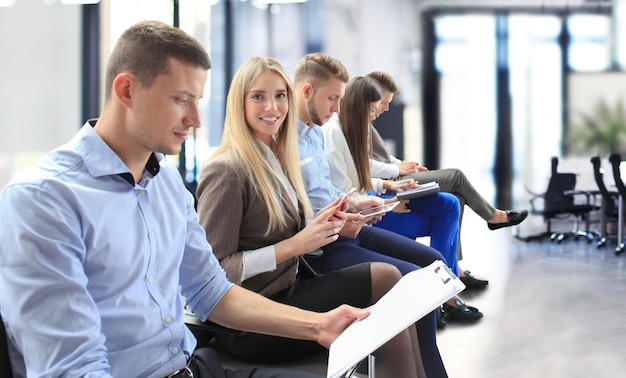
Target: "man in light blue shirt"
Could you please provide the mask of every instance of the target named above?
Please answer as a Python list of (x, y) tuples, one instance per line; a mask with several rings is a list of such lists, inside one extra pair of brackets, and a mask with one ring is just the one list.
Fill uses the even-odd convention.
[[(323, 133), (320, 126), (326, 123), (334, 113), (338, 113), (340, 101), (344, 95), (346, 84), (349, 80), (348, 72), (341, 62), (334, 58), (320, 53), (311, 53), (302, 58), (295, 67), (293, 78), (299, 117), (298, 127), (300, 163), (307, 194), (316, 212), (344, 193), (333, 185), (330, 176), (330, 168), (326, 153)], [(427, 265), (436, 260), (446, 261), (439, 251), (396, 233), (381, 228), (364, 226), (363, 221), (357, 214), (347, 214), (344, 226), (340, 232), (340, 238), (322, 248), (324, 253), (306, 257), (313, 268), (322, 273), (363, 262), (379, 261), (395, 265), (403, 275)], [(422, 359), (428, 377), (446, 377), (447, 374), (436, 343), (435, 322), (435, 312), (420, 319), (416, 324)], [(454, 306), (467, 321), (473, 321), (483, 316), (476, 308), (466, 305), (455, 296), (447, 305)], [(382, 199), (372, 196), (350, 198), (350, 211), (356, 211), (382, 204)], [(445, 318), (440, 318), (438, 323), (441, 328), (445, 325)]]
[[(368, 312), (346, 306), (321, 314), (281, 305), (228, 282), (207, 241), (204, 229), (199, 225), (192, 196), (184, 186), (177, 170), (164, 156), (178, 153), (191, 128), (200, 126), (197, 103), (202, 94), (211, 63), (201, 44), (180, 30), (159, 22), (141, 22), (128, 29), (120, 38), (110, 57), (106, 78), (106, 103), (99, 119), (87, 122), (67, 144), (49, 153), (15, 179), (0, 194), (0, 305), (15, 375), (33, 377), (183, 377), (213, 377), (207, 370), (217, 369), (221, 376), (230, 376), (206, 348), (196, 349), (196, 340), (184, 323), (184, 305), (204, 320), (209, 319), (226, 327), (316, 341), (327, 347), (348, 325)], [(252, 377), (310, 375), (272, 369), (258, 369), (245, 372)]]

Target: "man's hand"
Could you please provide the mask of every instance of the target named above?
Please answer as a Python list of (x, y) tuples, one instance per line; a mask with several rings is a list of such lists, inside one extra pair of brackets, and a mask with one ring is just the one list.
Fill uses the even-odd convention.
[(360, 309), (346, 305), (342, 305), (326, 313), (322, 314), (321, 320), (318, 324), (319, 329), (317, 342), (329, 349), (332, 342), (352, 323), (358, 319), (363, 319), (369, 316), (369, 311), (365, 309)]
[(399, 172), (400, 176), (403, 176), (412, 174), (418, 172), (419, 163), (408, 161), (402, 161), (399, 165)]
[(402, 176), (408, 175), (419, 172), (428, 171), (428, 168), (423, 166), (416, 162), (408, 161), (402, 161), (399, 165), (399, 175)]

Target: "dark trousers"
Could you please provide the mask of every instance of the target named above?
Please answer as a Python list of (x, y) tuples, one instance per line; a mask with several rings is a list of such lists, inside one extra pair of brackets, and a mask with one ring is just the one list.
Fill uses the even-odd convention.
[(188, 365), (193, 372), (195, 378), (289, 378), (299, 377), (306, 378), (317, 378), (324, 377), (324, 374), (286, 369), (261, 367), (255, 367), (239, 369), (235, 370), (225, 369), (220, 362), (217, 352), (211, 348), (205, 347), (195, 350)]
[[(274, 301), (307, 310), (318, 312), (326, 312), (344, 304), (362, 308), (371, 304), (371, 282), (370, 263), (365, 263), (351, 266), (311, 278), (298, 279), (292, 287), (271, 297)], [(226, 333), (216, 333), (215, 337), (220, 350), (237, 359), (253, 363), (273, 363), (292, 360), (323, 350), (322, 346), (313, 341), (293, 339), (247, 332), (240, 335), (234, 335)]]
[[(336, 241), (322, 248), (324, 252), (320, 257), (311, 257), (307, 256), (307, 260), (316, 271), (324, 273), (363, 262), (385, 262), (396, 266), (403, 275), (427, 265), (437, 260), (446, 261), (437, 250), (391, 231), (375, 227), (363, 227), (356, 239), (350, 239), (341, 237)], [(421, 357), (428, 377), (446, 377), (447, 375), (436, 341), (436, 321), (435, 312), (431, 312), (416, 322)]]

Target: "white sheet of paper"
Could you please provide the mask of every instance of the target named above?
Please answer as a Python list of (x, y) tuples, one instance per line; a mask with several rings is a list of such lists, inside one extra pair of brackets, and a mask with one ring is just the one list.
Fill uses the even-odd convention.
[(330, 348), (327, 374), (328, 378), (340, 377), (353, 366), (403, 330), (437, 307), (463, 290), (465, 286), (447, 267), (442, 261), (437, 261), (428, 266), (407, 274), (387, 293), (375, 304), (370, 309), (370, 315), (364, 319), (353, 323), (334, 341)]

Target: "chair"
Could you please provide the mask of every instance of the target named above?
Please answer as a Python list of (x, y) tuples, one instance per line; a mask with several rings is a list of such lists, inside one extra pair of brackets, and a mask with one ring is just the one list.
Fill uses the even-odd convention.
[[(198, 346), (207, 346), (214, 338), (216, 333), (224, 333), (238, 335), (242, 335), (246, 332), (224, 327), (210, 321), (203, 322), (194, 314), (186, 309), (185, 312), (185, 322), (198, 341)], [(346, 373), (344, 377), (356, 377), (356, 373), (365, 374), (365, 377), (374, 378), (375, 374), (374, 369), (375, 365), (374, 356), (370, 355)], [(317, 357), (312, 355), (310, 359), (314, 359)]]
[(2, 318), (0, 314), (0, 377), (13, 377), (12, 369), (9, 356), (8, 347), (7, 337), (5, 328)]
[(602, 225), (599, 238), (600, 239), (597, 243), (597, 247), (600, 248), (606, 245), (609, 238), (615, 237), (608, 234), (606, 227), (607, 220), (608, 221), (618, 222), (619, 193), (616, 191), (610, 191), (605, 184), (603, 176), (603, 170), (601, 166), (601, 161), (599, 156), (595, 156), (590, 159), (593, 166), (594, 179), (597, 185), (602, 201), (602, 215), (601, 213), (602, 221)]
[(617, 241), (618, 245), (615, 250), (615, 254), (618, 255), (624, 252), (625, 246), (623, 235), (623, 225), (624, 221), (623, 216), (623, 204), (626, 197), (626, 187), (623, 182), (621, 177), (620, 166), (622, 159), (621, 155), (618, 153), (612, 153), (609, 158), (612, 168), (614, 180), (620, 197), (618, 203), (618, 239)]
[[(525, 237), (517, 235), (518, 239), (525, 241), (540, 240), (547, 237), (552, 241), (559, 243), (569, 237), (574, 237), (577, 241), (581, 236), (590, 242), (595, 238), (595, 234), (589, 231), (589, 215), (591, 211), (598, 209), (593, 203), (591, 192), (575, 190), (576, 184), (576, 173), (562, 173), (557, 171), (558, 161), (558, 157), (552, 157), (551, 162), (552, 166), (551, 173), (547, 189), (544, 193), (535, 193), (528, 191), (533, 195), (530, 200), (531, 207), (530, 214), (539, 215), (543, 217), (546, 224), (546, 231), (538, 234)], [(572, 231), (568, 232), (552, 232), (551, 227), (551, 223), (553, 219), (563, 219), (574, 216), (574, 222)], [(580, 224), (583, 220), (585, 224), (585, 230), (580, 230)]]

